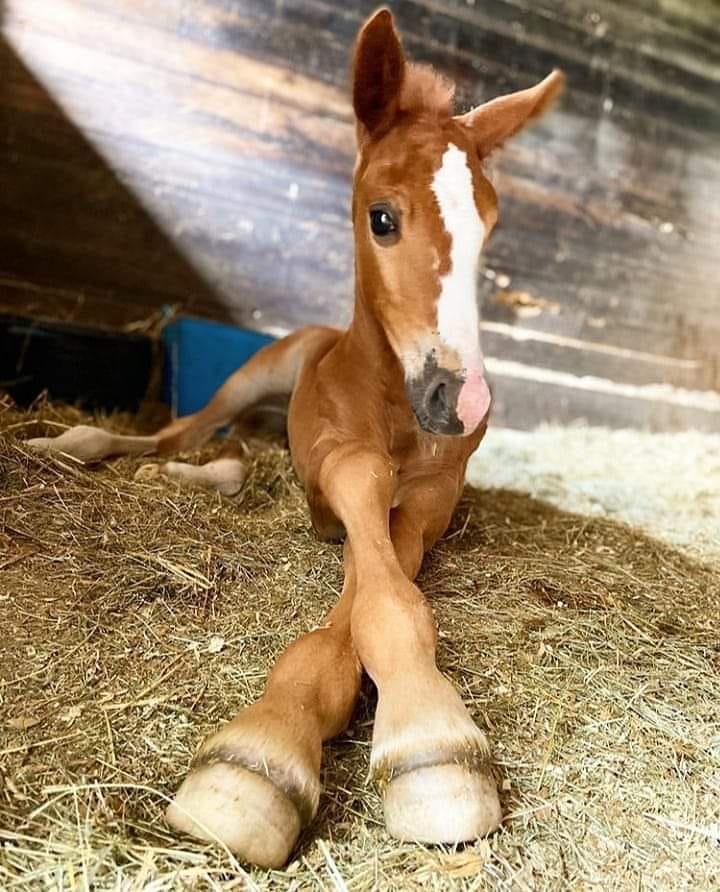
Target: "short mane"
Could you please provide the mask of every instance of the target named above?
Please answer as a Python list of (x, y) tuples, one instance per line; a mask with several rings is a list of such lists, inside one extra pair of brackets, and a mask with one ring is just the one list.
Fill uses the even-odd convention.
[(453, 114), (454, 95), (455, 87), (450, 81), (429, 66), (408, 63), (399, 100), (399, 109), (404, 112), (415, 113), (428, 113), (443, 117), (449, 117)]

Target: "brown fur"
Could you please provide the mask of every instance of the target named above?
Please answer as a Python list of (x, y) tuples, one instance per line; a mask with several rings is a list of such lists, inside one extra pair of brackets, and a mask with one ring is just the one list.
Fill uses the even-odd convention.
[(430, 67), (417, 64), (408, 64), (399, 99), (398, 108), (401, 113), (414, 114), (426, 114), (447, 119), (452, 115), (453, 111), (455, 88), (453, 84), (443, 76)]

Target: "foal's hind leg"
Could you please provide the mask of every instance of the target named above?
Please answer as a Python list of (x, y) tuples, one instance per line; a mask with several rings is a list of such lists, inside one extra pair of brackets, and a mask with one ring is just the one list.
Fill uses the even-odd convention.
[(330, 329), (310, 327), (303, 329), (269, 345), (256, 353), (237, 371), (226, 380), (207, 405), (197, 413), (177, 419), (152, 436), (123, 436), (90, 426), (82, 425), (71, 428), (56, 438), (43, 437), (28, 440), (26, 445), (40, 451), (67, 454), (85, 463), (97, 462), (113, 456), (179, 452), (196, 448), (202, 445), (219, 429), (231, 423), (243, 412), (259, 402), (275, 396), (291, 394), (304, 361), (336, 334)]
[(240, 458), (224, 456), (199, 465), (186, 462), (170, 461), (159, 464), (147, 464), (139, 468), (135, 475), (136, 480), (150, 480), (160, 476), (173, 479), (184, 487), (195, 489), (211, 489), (227, 496), (234, 496), (241, 490), (248, 471), (245, 464)]

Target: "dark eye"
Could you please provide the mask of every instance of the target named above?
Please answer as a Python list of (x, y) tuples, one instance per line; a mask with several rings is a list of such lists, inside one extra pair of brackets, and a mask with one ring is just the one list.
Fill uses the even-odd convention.
[(370, 208), (369, 212), (371, 229), (374, 235), (380, 240), (384, 242), (390, 241), (397, 236), (399, 228), (397, 219), (392, 209), (384, 205)]

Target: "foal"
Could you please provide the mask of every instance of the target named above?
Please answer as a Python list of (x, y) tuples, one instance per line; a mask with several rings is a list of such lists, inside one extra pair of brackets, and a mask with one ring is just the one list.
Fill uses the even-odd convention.
[(245, 860), (263, 866), (281, 866), (318, 807), (322, 742), (344, 730), (351, 717), (364, 668), (378, 689), (370, 769), (383, 790), (387, 830), (399, 839), (449, 843), (483, 836), (500, 825), (501, 809), (489, 768), (489, 746), (452, 685), (436, 668), (436, 626), (429, 606), (414, 581), (424, 554), (446, 529), (462, 490), (467, 460), (484, 436), (491, 401), (480, 350), (476, 282), (479, 253), (497, 219), (496, 196), (482, 169), (482, 159), (544, 110), (562, 88), (563, 76), (557, 70), (535, 87), (493, 100), (464, 115), (452, 116), (453, 88), (431, 69), (407, 64), (389, 12), (381, 9), (362, 27), (354, 54), (353, 95), (358, 145), (352, 207), (356, 257), (354, 317), (348, 331), (317, 327), (303, 329), (263, 349), (229, 378), (202, 412), (178, 420), (151, 437), (119, 437), (91, 428), (72, 429), (57, 439), (33, 442), (92, 461), (115, 454), (182, 451), (196, 447), (255, 404), (277, 396), (289, 397), (288, 432), (294, 468), (304, 485), (315, 530), (323, 537), (345, 536), (343, 593), (322, 627), (301, 637), (284, 652), (269, 676), (263, 697), (205, 741), (166, 815), (171, 825), (201, 838), (221, 841)]

